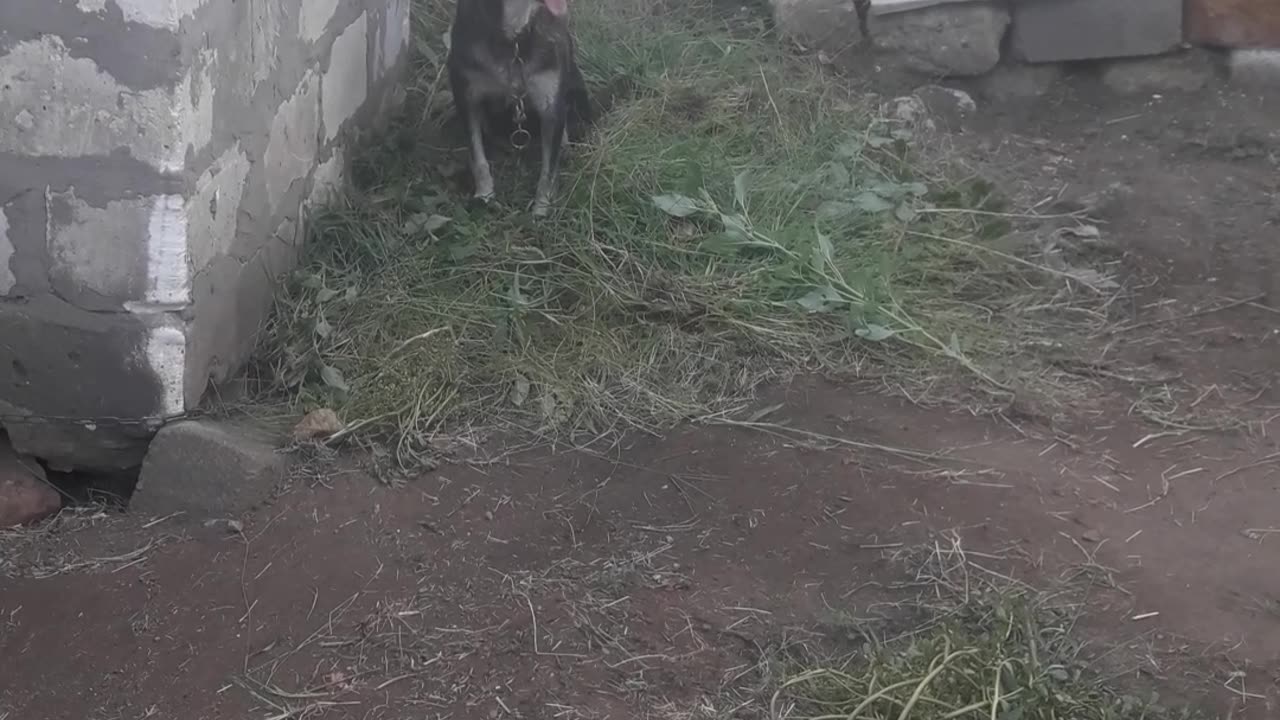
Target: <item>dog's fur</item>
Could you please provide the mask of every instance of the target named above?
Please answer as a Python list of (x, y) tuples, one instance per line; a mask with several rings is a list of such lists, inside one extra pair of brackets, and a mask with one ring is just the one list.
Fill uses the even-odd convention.
[(541, 150), (541, 168), (533, 208), (535, 216), (548, 214), (554, 192), (556, 177), (571, 118), (584, 127), (589, 121), (589, 108), (584, 81), (576, 61), (576, 49), (566, 16), (553, 14), (542, 0), (458, 0), (447, 67), (456, 109), (468, 136), (475, 198), (487, 202), (495, 198), (494, 185), (484, 141), (501, 120), (512, 118), (521, 102), (527, 115), (528, 127), (516, 126), (536, 136)]

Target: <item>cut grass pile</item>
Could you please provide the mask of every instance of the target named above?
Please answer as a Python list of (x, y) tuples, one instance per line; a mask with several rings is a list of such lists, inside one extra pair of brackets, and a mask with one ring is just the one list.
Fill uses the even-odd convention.
[(773, 697), (773, 716), (802, 720), (945, 720), (990, 718), (1025, 720), (1170, 720), (1196, 717), (1190, 709), (1165, 710), (1155, 695), (1140, 696), (1115, 689), (1098, 680), (1103, 673), (1092, 671), (1069, 632), (1070, 618), (1030, 608), (1022, 598), (997, 595), (973, 599), (961, 612), (922, 632), (874, 648), (869, 655), (838, 666), (801, 670), (785, 681)]
[(912, 629), (887, 639), (865, 631), (863, 649), (834, 663), (815, 663), (811, 656), (791, 665), (771, 694), (769, 717), (797, 720), (1187, 720), (1205, 717), (1191, 708), (1162, 705), (1156, 693), (1118, 686), (1115, 679), (1124, 652), (1089, 650), (1080, 641), (1076, 626), (1086, 596), (1080, 586), (1046, 594), (970, 563), (957, 543), (951, 548), (936, 548), (917, 577), (925, 592), (920, 601), (900, 606), (919, 616)]
[(534, 222), (527, 211), (534, 168), (506, 157), (497, 163), (499, 207), (475, 208), (465, 200), (465, 153), (441, 133), (451, 106), (442, 66), (451, 9), (439, 0), (417, 2), (410, 102), (397, 127), (356, 160), (355, 190), (345, 202), (315, 217), (303, 266), (286, 285), (259, 356), (268, 381), (301, 407), (332, 406), (355, 431), (393, 440), (400, 461), (409, 465), (431, 449), (431, 438), (475, 430), (517, 429), (582, 444), (634, 429), (654, 432), (679, 421), (738, 412), (760, 384), (803, 370), (926, 378), (961, 374), (999, 396), (1038, 371), (1033, 360), (1015, 358), (1029, 340), (1044, 333), (1045, 283), (1062, 281), (986, 246), (1008, 228), (997, 199), (981, 180), (933, 175), (914, 161), (912, 128), (877, 117), (874, 109), (816, 64), (792, 54), (751, 21), (725, 19), (705, 0), (670, 5), (603, 0), (574, 7), (583, 67), (594, 94), (609, 106), (585, 144), (573, 147), (554, 217)]

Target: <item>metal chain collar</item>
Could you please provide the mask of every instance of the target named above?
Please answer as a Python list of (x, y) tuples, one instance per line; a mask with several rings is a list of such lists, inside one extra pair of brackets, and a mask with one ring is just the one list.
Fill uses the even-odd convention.
[(527, 119), (525, 108), (525, 102), (527, 91), (525, 84), (523, 59), (521, 55), (519, 40), (514, 40), (514, 55), (510, 69), (511, 75), (510, 80), (518, 79), (520, 90), (518, 95), (513, 94), (516, 129), (511, 133), (509, 140), (514, 148), (518, 150), (523, 150), (528, 146), (532, 136), (524, 126)]

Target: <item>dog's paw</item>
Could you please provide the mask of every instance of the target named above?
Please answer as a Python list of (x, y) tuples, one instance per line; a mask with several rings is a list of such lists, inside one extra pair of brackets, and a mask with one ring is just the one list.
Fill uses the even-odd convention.
[(483, 211), (491, 209), (498, 203), (495, 195), (491, 194), (486, 196), (476, 195), (472, 195), (466, 203), (467, 207), (474, 211)]
[(532, 208), (532, 216), (536, 218), (543, 218), (549, 215), (551, 207), (550, 201), (545, 199), (539, 199), (534, 201)]
[(496, 199), (494, 183), (492, 176), (486, 166), (476, 173), (474, 180), (474, 185), (473, 200), (486, 204), (490, 204)]

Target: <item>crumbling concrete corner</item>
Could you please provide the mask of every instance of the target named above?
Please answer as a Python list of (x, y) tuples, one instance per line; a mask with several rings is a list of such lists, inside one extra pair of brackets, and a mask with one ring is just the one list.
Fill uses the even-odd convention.
[(243, 363), (270, 303), (272, 280), (295, 263), (308, 203), (331, 195), (343, 183), (345, 148), (356, 131), (396, 104), (409, 36), (409, 0), (6, 0), (0, 4), (0, 422), (19, 451), (45, 459), (55, 467), (119, 468), (139, 465), (148, 439), (161, 424), (196, 407), (210, 382), (224, 379)]

